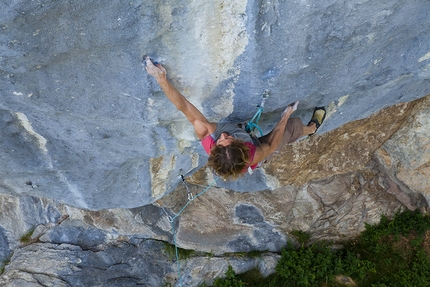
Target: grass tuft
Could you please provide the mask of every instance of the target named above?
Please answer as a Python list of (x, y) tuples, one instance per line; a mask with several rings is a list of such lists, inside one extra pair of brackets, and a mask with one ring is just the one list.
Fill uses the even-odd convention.
[(35, 227), (30, 228), (25, 234), (23, 234), (20, 238), (20, 242), (23, 243), (30, 243), (32, 240), (32, 236), (35, 230)]
[(11, 258), (13, 254), (14, 253), (10, 254), (8, 258), (7, 259), (2, 261), (0, 264), (0, 274), (3, 274), (7, 265), (10, 263)]
[[(166, 242), (162, 242), (164, 243), (165, 251), (170, 260), (176, 260), (176, 252), (175, 245)], [(190, 250), (184, 249), (178, 247), (177, 249), (178, 251), (178, 256), (179, 260), (184, 260), (190, 258), (195, 252), (194, 250)]]

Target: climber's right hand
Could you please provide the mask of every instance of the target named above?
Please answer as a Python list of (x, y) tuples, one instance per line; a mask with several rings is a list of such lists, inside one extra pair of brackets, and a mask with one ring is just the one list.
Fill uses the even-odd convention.
[(154, 65), (149, 56), (146, 56), (145, 63), (146, 61), (146, 65), (145, 67), (146, 71), (158, 81), (164, 79), (166, 79), (167, 72), (166, 70), (161, 64), (157, 63)]

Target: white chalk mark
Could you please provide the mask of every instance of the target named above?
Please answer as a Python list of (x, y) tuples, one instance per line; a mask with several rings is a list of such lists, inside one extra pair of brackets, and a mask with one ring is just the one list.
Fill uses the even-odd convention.
[(60, 180), (65, 184), (66, 184), (70, 192), (73, 194), (73, 198), (78, 205), (79, 206), (83, 208), (88, 208), (88, 205), (82, 194), (82, 193), (74, 184), (70, 183), (66, 176), (61, 171), (57, 173), (57, 174)]
[(349, 97), (349, 95), (345, 95), (347, 96), (340, 97), (338, 100), (338, 107), (342, 106), (346, 101)]
[(131, 94), (123, 93), (124, 96), (131, 97), (139, 101), (143, 100), (137, 97), (129, 95)]
[(429, 52), (426, 54), (417, 61), (420, 62), (430, 59), (430, 52)]
[(35, 138), (38, 144), (39, 149), (46, 155), (48, 151), (46, 147), (47, 140), (42, 136), (34, 131), (31, 124), (28, 119), (26, 115), (20, 112), (15, 113), (22, 127), (26, 130), (29, 135)]

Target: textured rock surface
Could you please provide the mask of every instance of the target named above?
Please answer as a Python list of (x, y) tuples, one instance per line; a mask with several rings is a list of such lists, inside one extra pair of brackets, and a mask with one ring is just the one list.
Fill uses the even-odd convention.
[[(142, 241), (133, 243), (118, 243), (103, 250), (88, 250), (77, 246), (66, 244), (61, 245), (36, 243), (20, 249), (13, 256), (13, 262), (4, 276), (0, 279), (0, 283), (4, 286), (15, 286), (19, 287), (40, 286), (150, 286), (156, 287), (175, 283), (177, 276), (175, 263), (171, 261), (165, 251), (163, 243), (155, 241)], [(211, 284), (215, 277), (223, 276), (229, 264), (234, 267), (237, 272), (244, 272), (260, 266), (264, 272), (265, 264), (271, 265), (272, 271), (274, 267), (272, 261), (276, 262), (278, 255), (265, 255), (261, 258), (251, 258), (247, 259), (238, 257), (224, 258), (208, 257), (193, 257), (186, 260), (182, 266), (186, 269), (181, 278), (182, 286), (196, 286), (204, 282)]]
[[(237, 193), (215, 187), (193, 201), (175, 222), (177, 233), (176, 243), (181, 247), (198, 251), (190, 258), (181, 262), (181, 279), (185, 286), (196, 286), (204, 281), (208, 283), (225, 272), (230, 263), (238, 273), (258, 267), (266, 276), (274, 271), (279, 255), (267, 253), (260, 258), (250, 258), (228, 254), (234, 252), (246, 252), (255, 250), (279, 252), (289, 237), (288, 232), (295, 228), (312, 232), (313, 239), (343, 240), (352, 237), (364, 228), (364, 223), (376, 223), (382, 213), (389, 215), (404, 206), (395, 198), (378, 185), (378, 176), (370, 170), (336, 176), (325, 181), (316, 182), (297, 188), (292, 187), (258, 193)], [(142, 283), (151, 286), (159, 286), (166, 282), (175, 283), (177, 276), (176, 263), (170, 258), (164, 244), (158, 240), (173, 242), (171, 226), (167, 216), (161, 208), (151, 205), (133, 209), (120, 209), (97, 211), (80, 210), (48, 199), (42, 200), (28, 196), (16, 197), (3, 194), (0, 198), (2, 205), (0, 223), (5, 241), (1, 246), (7, 246), (2, 255), (3, 260), (10, 262), (0, 280), (4, 286), (45, 286), (51, 284), (58, 286), (137, 286)], [(165, 211), (173, 216), (187, 200), (185, 189), (178, 189), (162, 200)], [(22, 244), (20, 237), (36, 226), (30, 242)], [(189, 186), (192, 192), (197, 191), (201, 186)], [(15, 218), (16, 224), (11, 224), (11, 217)]]
[[(314, 106), (327, 105), (328, 116), (318, 135), (286, 147), (263, 169), (236, 182), (219, 182), (193, 201), (175, 220), (176, 242), (179, 247), (197, 251), (181, 264), (181, 280), (185, 286), (195, 286), (223, 274), (230, 263), (238, 273), (257, 267), (265, 276), (273, 272), (280, 250), (294, 229), (310, 232), (313, 240), (321, 239), (341, 241), (356, 236), (367, 223), (376, 223), (382, 214), (390, 215), (403, 208), (428, 210), (430, 195), (428, 188), (429, 98), (424, 96), (430, 93), (430, 27), (428, 20), (430, 5), (429, 1), (348, 1), (324, 0), (315, 2), (247, 1), (220, 2), (206, 1), (163, 1), (127, 2), (37, 1), (1, 1), (0, 9), (0, 160), (0, 262), (7, 263), (0, 284), (6, 286), (158, 286), (177, 283), (177, 266), (163, 242), (174, 243), (170, 220), (187, 202), (187, 191), (178, 175), (187, 174), (188, 188), (195, 196), (213, 180), (204, 167), (206, 157), (185, 118), (170, 104), (154, 81), (144, 72), (140, 63), (144, 54), (149, 54), (167, 66), (172, 81), (211, 120), (243, 121), (253, 115), (262, 91), (269, 87), (272, 91), (260, 126), (268, 131), (279, 118), (280, 110), (294, 100), (302, 101), (296, 115), (307, 121)], [(267, 251), (262, 258), (237, 257), (232, 252)], [(22, 236), (33, 232), (29, 242), (23, 243)], [(162, 207), (152, 203), (161, 197)]]
[[(126, 2), (115, 0), (103, 3), (75, 1), (22, 1), (1, 1), (0, 8), (0, 126), (0, 157), (3, 163), (0, 170), (1, 191), (8, 194), (41, 196), (60, 200), (71, 205), (94, 210), (119, 207), (135, 207), (150, 203), (172, 190), (180, 180), (179, 174), (190, 174), (205, 164), (206, 158), (188, 123), (165, 98), (156, 83), (144, 73), (140, 63), (144, 54), (149, 54), (167, 66), (172, 80), (209, 119), (215, 121), (225, 118), (234, 121), (242, 121), (252, 116), (262, 91), (268, 87), (272, 90), (262, 125), (266, 130), (276, 122), (280, 108), (295, 100), (301, 100), (299, 115), (307, 121), (314, 105), (329, 105), (331, 109), (321, 132), (326, 132), (352, 121), (364, 118), (385, 107), (419, 98), (430, 93), (429, 76), (430, 47), (428, 17), (430, 3), (424, 0), (410, 1), (343, 1), (327, 0), (314, 2), (250, 1), (219, 2), (209, 1), (164, 1)], [(260, 173), (247, 180), (247, 185), (232, 183), (226, 187), (237, 190), (263, 190), (274, 184)]]
[[(403, 142), (393, 144), (394, 140), (419, 133), (421, 142), (425, 143), (423, 127), (430, 99), (427, 97), (402, 107), (410, 114), (403, 121), (403, 126), (372, 156), (365, 154), (360, 157), (355, 154), (358, 170), (353, 170), (350, 166), (345, 174), (335, 170), (330, 177), (314, 179), (302, 185), (285, 185), (281, 187), (256, 193), (239, 193), (224, 188), (214, 187), (192, 201), (174, 222), (178, 247), (197, 251), (191, 257), (180, 262), (181, 272), (180, 280), (187, 286), (196, 286), (201, 282), (211, 283), (213, 279), (226, 271), (229, 264), (239, 273), (258, 267), (266, 276), (273, 271), (279, 256), (275, 252), (279, 251), (287, 240), (294, 240), (289, 234), (293, 230), (303, 230), (312, 234), (312, 240), (322, 239), (340, 241), (352, 238), (364, 229), (365, 223), (377, 223), (382, 213), (389, 216), (404, 208), (429, 210), (424, 191), (415, 190), (415, 181), (409, 186), (401, 181), (389, 167), (389, 154), (395, 155), (396, 162), (406, 162), (414, 153), (405, 152), (413, 148)], [(46, 286), (50, 281), (59, 286), (136, 286), (144, 282), (149, 286), (159, 286), (165, 283), (175, 284), (177, 277), (177, 266), (162, 241), (174, 243), (169, 216), (173, 217), (187, 202), (187, 191), (196, 195), (206, 187), (188, 181), (188, 189), (182, 184), (162, 200), (162, 208), (156, 205), (148, 205), (132, 209), (86, 210), (62, 204), (54, 200), (23, 196), (0, 195), (1, 260), (6, 262), (10, 260), (0, 278), (1, 285), (10, 286)], [(233, 252), (246, 252), (255, 250), (270, 251), (261, 258), (234, 257)], [(20, 243), (20, 237), (35, 228), (29, 243)], [(295, 143), (297, 153), (305, 153), (309, 148), (301, 143)], [(414, 168), (406, 164), (398, 166), (405, 172), (413, 173)], [(380, 114), (385, 117), (388, 111), (398, 111), (399, 106), (384, 110)], [(345, 130), (340, 128), (328, 133), (334, 137)], [(350, 144), (354, 144), (355, 138), (349, 136)], [(380, 115), (373, 115), (372, 119), (379, 119)], [(368, 125), (368, 134), (374, 133)], [(319, 141), (321, 145), (331, 141)], [(303, 173), (311, 173), (303, 167)], [(316, 141), (326, 135), (315, 137)]]
[[(48, 199), (42, 200), (29, 196), (17, 197), (2, 194), (0, 201), (2, 205), (0, 221), (2, 228), (2, 262), (9, 262), (0, 279), (1, 286), (124, 286), (161, 286), (166, 283), (175, 283), (177, 279), (177, 266), (171, 248), (158, 239), (171, 240), (170, 226), (164, 214), (155, 215), (161, 212), (158, 208), (150, 205), (134, 210), (123, 209), (96, 211), (80, 210)], [(230, 263), (238, 273), (255, 268), (261, 269), (262, 274), (269, 275), (273, 270), (280, 255), (267, 253), (260, 258), (248, 258), (234, 255), (219, 257), (201, 251), (181, 262), (181, 280), (184, 286), (196, 286), (205, 281), (209, 284), (216, 277), (223, 275)], [(22, 243), (20, 238), (29, 231), (34, 229), (30, 240)], [(15, 217), (15, 224), (11, 224), (10, 217)]]
[(417, 107), (399, 131), (392, 137), (377, 151), (376, 155), (383, 171), (389, 173), (390, 182), (388, 187), (392, 193), (402, 195), (406, 194), (411, 195), (403, 200), (404, 204), (408, 206), (413, 204), (414, 199), (419, 195), (423, 196), (430, 203), (430, 121), (429, 115), (430, 107), (430, 96), (420, 100)]
[[(239, 251), (264, 250), (276, 251), (289, 239), (288, 232), (294, 229), (307, 231), (313, 234), (315, 239), (340, 240), (355, 237), (364, 227), (364, 223), (377, 223), (381, 214), (390, 214), (404, 206), (393, 196), (386, 193), (382, 187), (378, 184), (379, 176), (370, 170), (360, 172), (350, 173), (311, 183), (298, 187), (290, 186), (275, 190), (256, 193), (236, 193), (225, 190), (215, 190), (200, 197), (197, 203), (188, 207), (186, 213), (181, 216), (177, 240), (180, 245), (186, 244), (193, 249), (210, 251), (219, 250), (226, 252), (234, 250)], [(171, 194), (165, 200), (175, 195)], [(175, 197), (173, 202), (179, 202)]]

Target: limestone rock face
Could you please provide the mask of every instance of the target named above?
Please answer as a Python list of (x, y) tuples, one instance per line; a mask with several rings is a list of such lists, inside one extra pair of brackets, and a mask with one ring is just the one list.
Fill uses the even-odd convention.
[[(61, 204), (56, 201), (25, 196), (17, 197), (1, 194), (0, 201), (2, 205), (0, 221), (2, 242), (1, 267), (7, 261), (6, 270), (0, 277), (1, 286), (136, 286), (160, 286), (166, 283), (174, 284), (178, 278), (178, 271), (173, 248), (160, 241), (172, 241), (171, 227), (165, 215), (160, 208), (150, 205), (136, 209), (121, 209), (98, 211), (83, 210)], [(213, 254), (198, 251), (185, 261), (181, 261), (180, 279), (184, 286), (196, 286), (204, 282), (211, 283), (215, 277), (222, 276), (230, 264), (240, 273), (255, 268), (261, 269), (262, 274), (268, 275), (274, 271), (279, 255), (267, 252), (260, 258), (246, 258), (242, 256), (230, 256), (220, 257)], [(24, 234), (29, 234), (27, 241), (22, 239)], [(10, 221), (11, 216), (15, 218), (14, 225)]]
[[(418, 101), (418, 104), (414, 111), (398, 132), (395, 134), (377, 151), (376, 156), (383, 170), (388, 173), (391, 181), (392, 181), (388, 187), (391, 192), (395, 194), (407, 194), (413, 197), (421, 194), (430, 204), (430, 184), (429, 180), (430, 176), (430, 119), (428, 115), (430, 108), (430, 97), (427, 97), (422, 100)], [(407, 198), (403, 203), (408, 206), (415, 205)]]
[[(428, 18), (430, 3), (424, 0), (412, 1), (342, 1), (324, 0), (315, 2), (251, 1), (160, 1), (127, 2), (116, 0), (101, 3), (92, 1), (38, 1), (23, 0), (0, 2), (0, 158), (3, 163), (0, 168), (0, 187), (2, 193), (48, 197), (78, 207), (96, 210), (121, 207), (130, 208), (149, 204), (169, 193), (180, 181), (180, 175), (190, 175), (205, 165), (206, 157), (188, 122), (167, 100), (158, 86), (144, 71), (141, 64), (143, 55), (148, 54), (167, 67), (171, 81), (211, 120), (243, 121), (253, 116), (263, 89), (272, 89), (261, 124), (266, 133), (277, 122), (280, 109), (296, 99), (301, 101), (297, 115), (308, 121), (315, 106), (329, 106), (328, 118), (319, 132), (324, 133), (354, 121), (365, 118), (385, 107), (417, 99), (430, 93), (429, 54), (430, 48)], [(259, 191), (280, 186), (263, 174), (258, 173), (245, 182), (219, 185), (233, 190)], [(273, 166), (268, 173), (280, 171), (283, 166)], [(384, 136), (378, 134), (376, 141), (382, 143)], [(304, 179), (293, 176), (294, 180), (303, 183)], [(290, 182), (281, 176), (280, 182)], [(335, 169), (343, 169), (338, 162)]]
[[(163, 286), (196, 286), (222, 275), (231, 264), (237, 273), (257, 268), (265, 275), (274, 272), (279, 252), (287, 241), (294, 241), (290, 231), (299, 230), (311, 233), (313, 241), (321, 239), (341, 242), (359, 235), (366, 223), (376, 223), (382, 214), (389, 216), (402, 209), (428, 210), (430, 200), (429, 179), (429, 138), (430, 80), (429, 0), (352, 1), (322, 0), (314, 3), (283, 1), (143, 1), (38, 1), (22, 0), (0, 2), (0, 160), (0, 261), (5, 268), (0, 280), (1, 286)], [(327, 106), (327, 119), (316, 135), (287, 146), (261, 169), (234, 182), (215, 181), (205, 166), (206, 156), (191, 126), (166, 98), (156, 83), (143, 69), (141, 62), (146, 53), (167, 67), (169, 79), (212, 121), (224, 120), (241, 122), (252, 117), (264, 88), (271, 90), (260, 125), (266, 133), (276, 124), (284, 107), (298, 99), (302, 102), (294, 115), (308, 121), (315, 106)], [(169, 243), (195, 252), (180, 263), (180, 274)], [(263, 256), (257, 258), (244, 255), (248, 251), (260, 251)]]
[[(381, 120), (389, 114), (404, 118), (403, 123), (393, 123), (394, 127), (401, 126), (372, 156), (365, 154), (354, 154), (357, 169), (353, 170), (353, 165), (345, 167), (345, 173), (335, 170), (331, 176), (317, 177), (303, 184), (289, 184), (276, 188), (259, 192), (237, 192), (227, 189), (213, 186), (209, 188), (192, 182), (193, 178), (189, 178), (157, 203), (130, 209), (121, 208), (92, 211), (65, 205), (55, 200), (24, 196), (1, 195), (0, 230), (1, 261), (8, 262), (0, 279), (1, 284), (8, 286), (44, 286), (53, 281), (57, 286), (137, 286), (144, 283), (150, 286), (159, 286), (167, 282), (177, 287), (181, 281), (186, 286), (196, 286), (204, 282), (210, 284), (214, 278), (223, 275), (230, 263), (238, 273), (257, 268), (263, 274), (268, 275), (273, 272), (279, 257), (278, 253), (287, 241), (295, 241), (290, 235), (292, 230), (301, 230), (310, 233), (313, 241), (320, 239), (341, 242), (353, 238), (363, 230), (366, 223), (373, 224), (378, 222), (382, 214), (389, 216), (405, 208), (429, 210), (425, 192), (414, 189), (416, 185), (403, 183), (390, 168), (393, 161), (404, 162), (413, 154), (399, 152), (409, 150), (403, 143), (393, 144), (394, 141), (419, 132), (425, 118), (421, 116), (428, 108), (429, 96), (406, 105), (402, 104), (382, 111), (371, 118)], [(180, 261), (179, 275), (172, 249), (161, 242), (176, 243), (178, 247), (195, 251), (190, 258)], [(354, 131), (355, 137), (349, 137), (351, 146), (368, 135), (377, 134), (362, 120), (360, 132)], [(331, 140), (318, 140), (330, 134), (336, 138), (346, 130), (339, 128), (317, 137), (312, 141), (336, 149)], [(242, 252), (262, 251), (262, 258), (248, 257)], [(294, 150), (299, 153), (305, 153), (310, 149), (299, 142)], [(413, 166), (396, 164), (401, 170), (413, 174)], [(302, 167), (304, 174), (311, 174), (314, 166)], [(32, 235), (25, 242), (22, 238), (25, 234)], [(201, 170), (194, 177), (205, 175)], [(193, 194), (193, 200), (189, 201), (188, 193)], [(369, 153), (376, 148), (368, 146)], [(281, 151), (278, 156), (282, 157), (285, 151)], [(322, 169), (321, 176), (328, 171)], [(401, 107), (405, 112), (400, 114)]]
[[(327, 180), (316, 181), (298, 188), (292, 187), (257, 193), (238, 193), (214, 187), (192, 201), (186, 209), (172, 223), (177, 236), (174, 242), (172, 226), (169, 220), (187, 201), (187, 191), (181, 187), (163, 198), (163, 207), (148, 205), (138, 208), (95, 211), (84, 210), (64, 205), (52, 200), (25, 196), (17, 197), (1, 195), (2, 211), (0, 221), (2, 228), (3, 247), (2, 260), (9, 263), (5, 266), (5, 271), (0, 277), (0, 283), (4, 286), (45, 286), (51, 284), (58, 286), (137, 286), (144, 284), (148, 286), (159, 286), (165, 283), (178, 284), (178, 272), (173, 253), (162, 241), (175, 243), (182, 248), (196, 250), (190, 258), (180, 261), (180, 280), (187, 286), (196, 286), (204, 282), (211, 284), (213, 279), (224, 274), (230, 264), (238, 272), (244, 272), (257, 267), (266, 276), (273, 272), (279, 257), (278, 253), (288, 240), (294, 240), (289, 235), (290, 230), (297, 229), (311, 232), (313, 239), (342, 240), (354, 237), (364, 228), (364, 223), (377, 223), (381, 214), (391, 215), (396, 211), (404, 208), (403, 204), (379, 185), (379, 175), (370, 170), (335, 176)], [(235, 252), (263, 251), (262, 257), (248, 257)], [(23, 242), (22, 236), (30, 230), (34, 230), (29, 240)], [(190, 185), (190, 192), (196, 193), (201, 187)], [(10, 224), (10, 217), (15, 217), (18, 224)]]
[[(379, 176), (370, 170), (359, 172), (349, 173), (314, 182), (298, 187), (290, 186), (275, 190), (256, 193), (236, 193), (220, 190), (213, 190), (203, 196), (199, 197), (198, 202), (188, 207), (186, 213), (181, 216), (178, 225), (177, 241), (180, 245), (186, 244), (192, 249), (210, 251), (218, 250), (224, 252), (262, 250), (276, 251), (285, 244), (286, 240), (294, 240), (287, 234), (292, 230), (304, 230), (314, 235), (314, 239), (342, 240), (354, 237), (364, 229), (364, 223), (377, 223), (381, 214), (391, 214), (396, 210), (400, 210), (404, 207), (395, 197), (389, 194), (378, 184)], [(181, 202), (175, 198), (172, 202)], [(167, 201), (173, 194), (164, 199)]]

